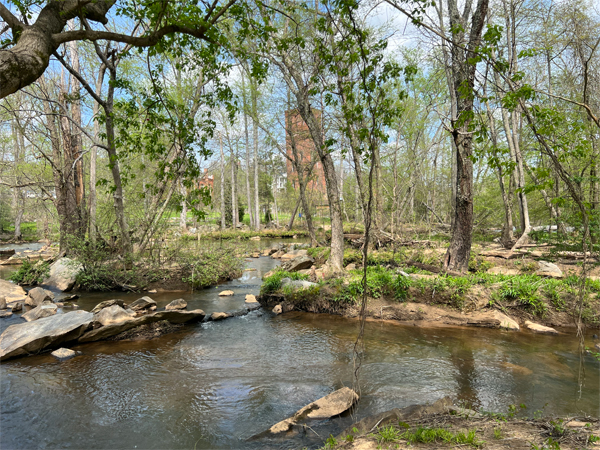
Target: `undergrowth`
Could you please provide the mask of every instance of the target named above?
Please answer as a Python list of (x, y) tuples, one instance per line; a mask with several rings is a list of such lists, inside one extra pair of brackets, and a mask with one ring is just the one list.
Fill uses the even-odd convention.
[(15, 283), (22, 285), (35, 285), (42, 282), (49, 274), (49, 263), (44, 261), (40, 261), (34, 264), (27, 260), (25, 260), (19, 269), (8, 278)]

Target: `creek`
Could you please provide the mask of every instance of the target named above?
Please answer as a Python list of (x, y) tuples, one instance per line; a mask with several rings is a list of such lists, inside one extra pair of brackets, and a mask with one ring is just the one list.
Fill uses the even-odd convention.
[[(538, 409), (546, 415), (588, 414), (599, 417), (600, 377), (599, 363), (590, 356), (585, 357), (586, 382), (580, 397), (577, 383), (579, 360), (574, 332), (557, 337), (483, 329), (411, 327), (379, 322), (367, 322), (365, 336), (366, 351), (360, 374), (361, 398), (355, 411), (313, 426), (287, 440), (246, 442), (247, 438), (264, 430), (309, 403), (353, 381), (352, 353), (359, 321), (334, 316), (292, 312), (277, 316), (261, 309), (246, 316), (187, 326), (176, 332), (148, 341), (106, 341), (72, 347), (83, 354), (61, 363), (48, 354), (10, 360), (0, 365), (0, 447), (4, 449), (21, 448), (131, 449), (286, 448), (318, 447), (329, 434), (336, 434), (360, 418), (397, 407), (432, 402), (447, 395), (474, 408), (506, 412), (510, 404), (525, 404), (530, 417)], [(189, 310), (200, 308), (207, 313), (242, 308), (245, 294), (259, 294), (262, 275), (280, 262), (266, 257), (251, 260), (241, 278), (202, 291), (149, 294), (162, 307), (175, 298), (185, 298)], [(113, 297), (132, 302), (141, 295), (126, 293), (80, 293), (79, 308), (89, 310), (99, 302)], [(15, 317), (1, 321), (2, 329), (21, 320)], [(219, 291), (233, 289), (234, 297), (218, 297)]]

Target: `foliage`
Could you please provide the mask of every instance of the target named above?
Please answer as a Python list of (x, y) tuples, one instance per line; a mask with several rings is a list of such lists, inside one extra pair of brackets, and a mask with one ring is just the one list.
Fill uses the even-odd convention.
[(263, 283), (261, 287), (261, 295), (265, 295), (270, 294), (277, 291), (281, 286), (281, 281), (285, 278), (289, 278), (293, 280), (304, 280), (308, 279), (308, 275), (301, 274), (297, 272), (289, 272), (285, 271), (278, 267), (271, 276), (264, 278)]
[(199, 288), (206, 287), (217, 284), (222, 281), (232, 279), (240, 274), (244, 263), (242, 258), (236, 255), (234, 249), (228, 246), (203, 248), (185, 255), (180, 263), (182, 275), (182, 281), (188, 283), (194, 288)]
[(29, 261), (25, 260), (19, 269), (11, 275), (9, 279), (15, 283), (22, 285), (35, 285), (42, 282), (48, 275), (50, 266), (48, 262), (40, 261), (33, 264)]

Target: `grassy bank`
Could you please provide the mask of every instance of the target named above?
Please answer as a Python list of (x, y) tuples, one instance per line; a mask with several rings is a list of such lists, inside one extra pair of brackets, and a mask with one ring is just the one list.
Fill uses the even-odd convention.
[[(527, 263), (520, 263), (524, 272), (514, 275), (488, 273), (491, 263), (473, 258), (473, 271), (463, 276), (452, 276), (431, 273), (413, 265), (416, 261), (427, 264), (436, 263), (435, 257), (419, 251), (403, 252), (374, 252), (369, 255), (366, 288), (370, 303), (401, 304), (408, 301), (443, 307), (462, 312), (497, 309), (514, 318), (558, 325), (572, 325), (578, 312), (576, 308), (581, 280), (579, 276), (572, 274), (560, 279), (548, 278), (531, 273)], [(346, 270), (345, 275), (322, 279), (310, 279), (310, 273), (287, 273), (279, 270), (264, 280), (261, 294), (266, 295), (279, 295), (297, 309), (315, 312), (328, 312), (347, 315), (354, 315), (363, 295), (362, 269)], [(583, 322), (592, 327), (600, 327), (600, 280), (587, 279), (582, 314)], [(305, 290), (281, 289), (281, 280), (286, 277), (317, 281), (317, 285)], [(327, 260), (329, 249), (314, 248), (308, 250), (318, 266)], [(360, 264), (360, 254), (356, 250), (345, 250), (344, 264)]]

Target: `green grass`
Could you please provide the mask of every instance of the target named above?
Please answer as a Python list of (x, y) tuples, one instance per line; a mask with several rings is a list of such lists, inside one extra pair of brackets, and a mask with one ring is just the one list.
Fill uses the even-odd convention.
[(406, 441), (411, 445), (417, 443), (433, 443), (435, 442), (458, 445), (468, 445), (474, 447), (479, 447), (485, 443), (477, 439), (476, 434), (476, 430), (470, 430), (466, 432), (455, 432), (442, 428), (437, 428), (419, 427), (415, 430), (408, 429), (404, 432), (393, 426), (378, 429), (376, 436), (379, 444), (395, 442), (402, 440)]
[(265, 295), (273, 293), (280, 289), (281, 285), (281, 281), (285, 278), (289, 278), (293, 280), (304, 280), (308, 279), (308, 275), (301, 274), (297, 272), (287, 272), (278, 268), (276, 268), (274, 273), (270, 276), (265, 278), (261, 287), (261, 295)]

